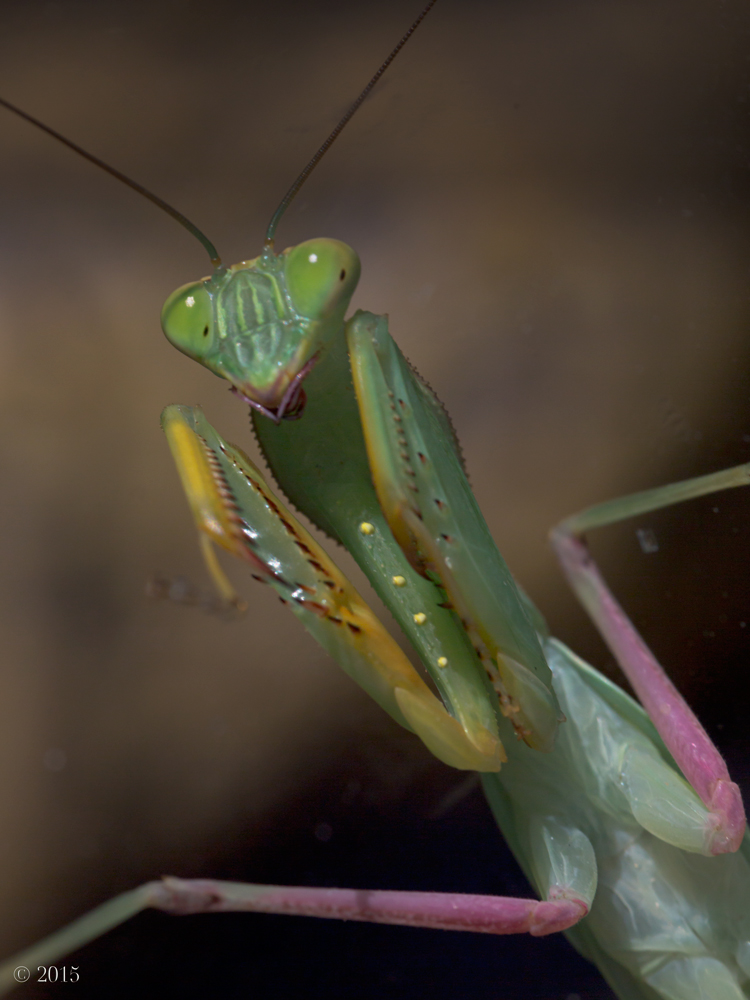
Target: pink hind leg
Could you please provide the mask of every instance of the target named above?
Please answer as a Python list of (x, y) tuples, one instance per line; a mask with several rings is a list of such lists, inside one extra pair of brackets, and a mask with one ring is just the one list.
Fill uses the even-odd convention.
[(459, 930), (502, 935), (521, 933), (541, 936), (567, 929), (587, 914), (589, 908), (582, 900), (560, 897), (541, 901), (530, 899), (449, 893), (371, 890), (255, 885), (207, 880), (187, 880), (168, 878), (156, 884), (153, 906), (174, 913), (247, 911), (330, 918), (450, 930)]
[(31, 968), (52, 963), (86, 944), (145, 909), (154, 908), (178, 915), (242, 911), (318, 917), (496, 934), (528, 933), (541, 936), (563, 930), (578, 922), (588, 911), (588, 904), (553, 886), (546, 901), (462, 894), (272, 886), (199, 879), (195, 880), (166, 878), (161, 881), (153, 881), (111, 899), (60, 930), (13, 957), (0, 966), (0, 993), (14, 985), (14, 970), (23, 966)]
[(551, 541), (571, 586), (608, 644), (679, 767), (711, 813), (710, 849), (713, 855), (737, 850), (745, 830), (745, 817), (739, 788), (730, 778), (724, 761), (700, 723), (645, 644), (602, 578), (586, 546), (584, 535), (588, 530), (695, 497), (750, 483), (750, 464), (710, 475), (633, 495), (593, 507), (562, 522), (551, 534)]

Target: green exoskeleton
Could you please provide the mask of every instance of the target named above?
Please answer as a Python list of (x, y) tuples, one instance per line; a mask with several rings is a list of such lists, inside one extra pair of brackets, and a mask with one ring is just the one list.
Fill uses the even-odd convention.
[(261, 255), (178, 289), (164, 305), (163, 327), (170, 342), (229, 383), (252, 410), (253, 426), (269, 466), (286, 498), (354, 556), (408, 637), (438, 693), (434, 693), (352, 586), (241, 449), (223, 440), (198, 408), (168, 406), (161, 420), (199, 530), (206, 562), (225, 602), (238, 602), (211, 548), (215, 544), (247, 563), (254, 578), (271, 586), (346, 671), (401, 725), (413, 731), (436, 756), (452, 767), (480, 771), (493, 813), (542, 901), (434, 893), (352, 891), (167, 879), (120, 896), (8, 964), (5, 982), (12, 986), (12, 968), (50, 961), (148, 905), (176, 912), (265, 910), (497, 933), (566, 933), (583, 954), (595, 961), (622, 1000), (744, 1000), (750, 981), (750, 857), (738, 791), (700, 725), (661, 671), (606, 588), (584, 546), (583, 535), (593, 528), (682, 500), (749, 482), (746, 467), (595, 507), (558, 527), (553, 540), (571, 582), (620, 661), (646, 711), (548, 634), (543, 618), (512, 579), (469, 489), (452, 425), (442, 406), (391, 340), (386, 319), (363, 311), (344, 319), (361, 269), (354, 250), (332, 239), (310, 240), (277, 255), (272, 246), (278, 212)]

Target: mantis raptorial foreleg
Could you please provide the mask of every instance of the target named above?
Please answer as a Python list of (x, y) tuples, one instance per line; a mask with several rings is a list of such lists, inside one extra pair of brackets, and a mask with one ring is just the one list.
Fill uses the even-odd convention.
[[(418, 733), (436, 756), (453, 766), (467, 769), (498, 770), (501, 760), (494, 719), (484, 700), (472, 695), (471, 676), (456, 663), (445, 665), (446, 691), (455, 696), (450, 703), (456, 717), (451, 716), (432, 693), (364, 601), (315, 540), (267, 486), (261, 473), (244, 453), (221, 439), (198, 409), (173, 406), (164, 411), (162, 421), (202, 539), (209, 539), (250, 565), (255, 580), (270, 584), (309, 630), (351, 676), (400, 724)], [(229, 585), (209, 554), (208, 566), (222, 595), (226, 597)]]
[(380, 504), (395, 538), (415, 569), (438, 584), (457, 614), (500, 697), (501, 711), (510, 719), (519, 738), (541, 751), (552, 749), (560, 712), (550, 688), (550, 674), (534, 628), (534, 617), (495, 545), (463, 471), (460, 449), (447, 413), (429, 388), (414, 373), (388, 333), (387, 319), (359, 312), (347, 324), (346, 333), (354, 383), (372, 478)]

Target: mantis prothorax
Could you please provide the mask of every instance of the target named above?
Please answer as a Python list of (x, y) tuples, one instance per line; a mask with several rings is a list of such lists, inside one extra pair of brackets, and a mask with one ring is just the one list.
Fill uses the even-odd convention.
[[(743, 857), (692, 857), (736, 850), (743, 830), (735, 790), (708, 744), (692, 751), (704, 737), (683, 704), (642, 651), (592, 570), (578, 537), (587, 529), (680, 499), (747, 482), (746, 468), (583, 515), (558, 532), (555, 541), (574, 584), (593, 609), (645, 703), (658, 698), (657, 716), (677, 723), (661, 727), (664, 744), (634, 704), (546, 635), (542, 620), (506, 574), (466, 488), (448, 422), (438, 402), (402, 360), (382, 318), (359, 312), (343, 327), (343, 316), (359, 269), (355, 254), (340, 244), (318, 239), (277, 256), (267, 248), (260, 257), (177, 292), (165, 308), (165, 328), (172, 341), (234, 384), (256, 409), (255, 428), (276, 478), (295, 505), (354, 553), (419, 650), (450, 712), (440, 705), (336, 571), (241, 452), (221, 439), (196, 409), (170, 407), (162, 418), (201, 532), (247, 562), (281, 594), (341, 661), (399, 722), (410, 725), (433, 752), (452, 765), (485, 771), (488, 795), (509, 840), (547, 903), (391, 895), (366, 899), (323, 892), (176, 882), (147, 888), (109, 908), (119, 918), (149, 902), (178, 910), (252, 908), (340, 915), (481, 930), (549, 932), (575, 923), (593, 902), (597, 876), (612, 898), (578, 928), (576, 941), (625, 996), (691, 996), (689, 983), (722, 997), (738, 996), (746, 966), (747, 916), (740, 910), (748, 877)], [(627, 938), (611, 900), (624, 892), (611, 861), (627, 866), (634, 842), (641, 854), (634, 864), (679, 867), (672, 921), (690, 923), (687, 886), (721, 880), (731, 890), (693, 918), (709, 921), (719, 959), (699, 953), (696, 933), (676, 958), (663, 942), (659, 961), (642, 962), (644, 936)], [(635, 885), (630, 907), (642, 906), (646, 922), (657, 919), (646, 886)], [(248, 348), (253, 336), (260, 336), (272, 365), (264, 368)], [(301, 315), (313, 331), (292, 342), (290, 330)], [(556, 691), (567, 717), (555, 744)], [(696, 789), (694, 794), (673, 767), (664, 742)], [(211, 569), (228, 599), (232, 594), (212, 560)], [(347, 364), (354, 372), (354, 395), (348, 381)], [(309, 280), (320, 268), (328, 280)], [(632, 843), (617, 853), (623, 837)]]

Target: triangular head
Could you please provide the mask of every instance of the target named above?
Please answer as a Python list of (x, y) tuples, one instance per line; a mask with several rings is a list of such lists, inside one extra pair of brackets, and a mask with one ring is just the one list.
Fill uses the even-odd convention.
[(355, 251), (341, 241), (322, 238), (304, 242), (277, 255), (268, 246), (258, 258), (218, 269), (211, 276), (181, 287), (170, 296), (162, 310), (162, 328), (173, 346), (231, 383), (235, 390), (253, 407), (276, 422), (301, 416), (305, 398), (301, 381), (343, 328), (344, 316), (360, 276), (360, 261)]

